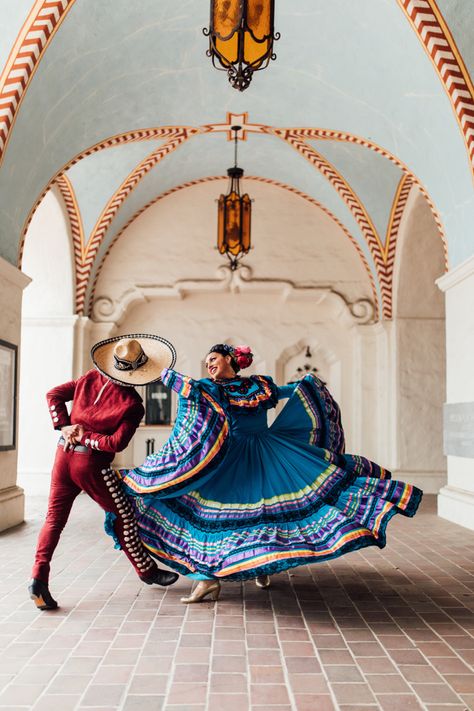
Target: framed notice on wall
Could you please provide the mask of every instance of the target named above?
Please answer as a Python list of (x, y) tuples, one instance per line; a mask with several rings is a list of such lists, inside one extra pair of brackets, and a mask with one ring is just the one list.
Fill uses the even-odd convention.
[(11, 450), (15, 449), (16, 445), (16, 392), (17, 370), (17, 346), (13, 344), (0, 340), (0, 451)]

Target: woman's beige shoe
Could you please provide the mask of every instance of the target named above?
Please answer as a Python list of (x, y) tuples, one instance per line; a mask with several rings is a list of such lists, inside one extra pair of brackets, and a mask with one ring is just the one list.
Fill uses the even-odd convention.
[(256, 577), (255, 582), (257, 587), (262, 589), (269, 588), (271, 583), (271, 580), (269, 575), (262, 575)]
[(200, 602), (208, 595), (210, 595), (213, 601), (217, 601), (219, 597), (221, 589), (220, 581), (210, 580), (203, 580), (205, 581), (200, 581), (189, 597), (181, 597), (181, 602), (187, 604)]

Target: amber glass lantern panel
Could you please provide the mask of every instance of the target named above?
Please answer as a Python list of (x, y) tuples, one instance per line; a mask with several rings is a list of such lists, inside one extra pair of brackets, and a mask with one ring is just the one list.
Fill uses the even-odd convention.
[(241, 199), (241, 239), (242, 251), (245, 255), (250, 249), (251, 245), (251, 200), (248, 194), (244, 194)]
[(241, 251), (241, 210), (240, 197), (236, 192), (232, 192), (226, 197), (225, 204), (225, 239), (228, 252), (234, 256), (237, 256)]
[(241, 23), (243, 7), (243, 0), (213, 0), (211, 4), (211, 16), (212, 24), (211, 31), (223, 40), (228, 39), (233, 33), (237, 31)]
[(268, 37), (272, 32), (271, 20), (273, 0), (248, 0), (247, 5), (247, 25), (257, 40), (261, 40), (265, 37)]
[(238, 61), (239, 55), (239, 34), (235, 33), (229, 40), (221, 40), (216, 35), (215, 44), (216, 49), (219, 54), (219, 59), (222, 65), (227, 68)]
[(249, 31), (245, 32), (244, 43), (244, 61), (257, 69), (264, 60), (269, 50), (272, 34), (272, 10), (273, 0), (248, 0), (247, 5), (247, 26)]
[(268, 53), (270, 45), (270, 39), (263, 42), (256, 42), (248, 32), (244, 35), (244, 61), (254, 69), (258, 69), (266, 61), (268, 61)]
[(228, 196), (221, 195), (218, 202), (218, 249), (221, 254), (229, 254), (236, 257), (240, 254), (244, 254), (248, 252), (250, 248), (250, 226), (251, 200), (246, 193), (242, 198), (235, 192), (231, 192)]
[(220, 254), (226, 254), (225, 233), (225, 195), (220, 195), (218, 202), (218, 242), (217, 246)]

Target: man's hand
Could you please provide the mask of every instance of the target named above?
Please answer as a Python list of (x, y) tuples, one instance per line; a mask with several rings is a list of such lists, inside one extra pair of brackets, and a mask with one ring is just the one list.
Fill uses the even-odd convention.
[(65, 441), (63, 448), (65, 452), (71, 447), (72, 447), (79, 442), (81, 438), (84, 431), (82, 426), (77, 424), (65, 426), (60, 430)]
[(73, 437), (74, 441), (74, 444), (79, 444), (84, 434), (84, 428), (81, 424), (76, 424), (75, 427), (75, 432)]

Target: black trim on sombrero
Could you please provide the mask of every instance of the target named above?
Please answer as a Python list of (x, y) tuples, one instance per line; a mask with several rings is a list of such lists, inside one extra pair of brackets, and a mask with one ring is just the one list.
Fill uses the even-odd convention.
[[(97, 362), (95, 356), (96, 352), (106, 346), (127, 339), (148, 339), (152, 341), (158, 341), (168, 348), (171, 360), (165, 366), (172, 369), (175, 364), (177, 355), (174, 346), (166, 339), (160, 336), (154, 334), (140, 333), (133, 333), (114, 336), (103, 340), (93, 345), (91, 349), (91, 357), (94, 364), (95, 368), (111, 381), (119, 385), (127, 387), (134, 387), (148, 384), (159, 381), (162, 377), (159, 375), (144, 382), (134, 383), (119, 379), (116, 375), (120, 373), (119, 369), (113, 374), (103, 369)], [(139, 372), (139, 367), (131, 370), (125, 369), (121, 372)], [(145, 365), (145, 361), (139, 365)], [(146, 360), (151, 360), (151, 356)]]

